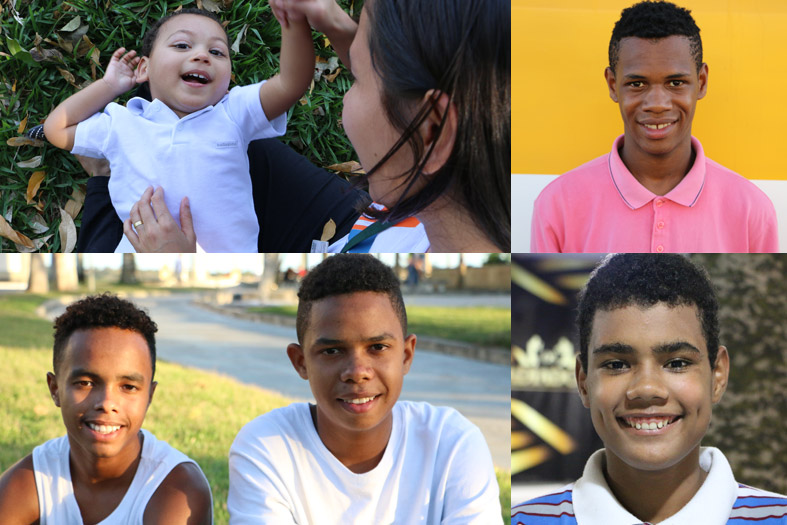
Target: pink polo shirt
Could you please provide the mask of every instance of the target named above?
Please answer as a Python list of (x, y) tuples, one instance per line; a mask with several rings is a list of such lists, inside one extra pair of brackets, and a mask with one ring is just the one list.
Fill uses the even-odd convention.
[(692, 146), (697, 155), (694, 165), (679, 184), (664, 196), (655, 195), (638, 182), (623, 163), (618, 151), (624, 141), (622, 135), (615, 140), (611, 152), (587, 163), (557, 178), (544, 189), (535, 201), (532, 225), (531, 252), (578, 252), (597, 253), (620, 252), (778, 252), (777, 221), (774, 206), (768, 197), (751, 182), (706, 157), (699, 141), (692, 136)]

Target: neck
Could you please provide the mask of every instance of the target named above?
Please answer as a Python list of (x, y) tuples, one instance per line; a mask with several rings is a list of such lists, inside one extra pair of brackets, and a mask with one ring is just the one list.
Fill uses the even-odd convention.
[(392, 429), (393, 414), (389, 414), (387, 418), (374, 428), (360, 431), (350, 431), (346, 429), (333, 427), (327, 423), (328, 419), (320, 415), (318, 407), (310, 406), (315, 427), (321, 440), (326, 447), (343, 465), (356, 474), (368, 472), (375, 468), (381, 460), (389, 441)]
[[(677, 465), (658, 471), (645, 471), (633, 468), (612, 454), (607, 453), (604, 472), (607, 482), (618, 501), (630, 512), (640, 520), (652, 523), (658, 523), (674, 515), (688, 503), (700, 488), (708, 474), (699, 465), (699, 445)], [(648, 498), (643, 498), (641, 494), (647, 494)]]
[(142, 437), (141, 432), (135, 446), (122, 450), (118, 455), (111, 457), (97, 457), (89, 454), (78, 447), (71, 446), (70, 457), (70, 467), (73, 483), (89, 485), (104, 484), (129, 484), (136, 472), (141, 457)]
[(664, 155), (652, 155), (638, 148), (633, 140), (624, 140), (623, 146), (619, 151), (622, 160), (637, 181), (654, 194), (662, 196), (668, 193), (680, 183), (683, 178), (690, 170), (694, 163), (696, 156), (689, 137), (684, 143), (674, 150)]
[(436, 252), (467, 253), (492, 252), (497, 253), (501, 251), (480, 229), (464, 207), (460, 206), (453, 200), (447, 197), (441, 197), (425, 209), (418, 213), (417, 217), (424, 226), (430, 243), (429, 252)]

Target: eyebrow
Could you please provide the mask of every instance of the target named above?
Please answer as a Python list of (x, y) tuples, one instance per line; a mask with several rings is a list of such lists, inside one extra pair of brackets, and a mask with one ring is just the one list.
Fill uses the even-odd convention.
[[(692, 353), (701, 354), (701, 351), (694, 345), (686, 341), (676, 341), (652, 346), (651, 351), (655, 354), (665, 354), (674, 353), (682, 351), (687, 351)], [(618, 354), (632, 354), (636, 352), (633, 346), (621, 343), (610, 343), (599, 346), (592, 351), (593, 355), (613, 353)]]
[[(644, 75), (636, 74), (627, 74), (623, 77), (628, 80), (643, 80), (648, 78)], [(676, 79), (690, 77), (690, 73), (676, 73), (666, 76), (666, 79)]]
[[(329, 345), (339, 345), (344, 344), (348, 341), (338, 339), (322, 338), (316, 339), (314, 344), (322, 346)], [(395, 336), (388, 333), (384, 333), (379, 335), (373, 336), (362, 340), (363, 342), (370, 343), (378, 342), (394, 338)]]
[[(193, 37), (197, 34), (187, 29), (178, 29), (178, 30), (171, 34), (170, 34), (168, 38), (170, 38), (178, 34), (179, 33), (184, 33), (191, 37)], [(210, 40), (218, 40), (226, 43), (225, 39), (219, 36), (215, 35), (210, 37)]]
[[(69, 376), (69, 379), (72, 380), (77, 377), (89, 377), (93, 379), (100, 379), (99, 375), (87, 369), (79, 368), (73, 370)], [(129, 373), (118, 376), (117, 379), (133, 382), (137, 382), (142, 383), (145, 379), (143, 375), (138, 373)]]

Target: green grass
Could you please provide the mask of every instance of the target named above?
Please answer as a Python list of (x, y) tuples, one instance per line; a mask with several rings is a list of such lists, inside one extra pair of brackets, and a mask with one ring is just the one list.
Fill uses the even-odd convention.
[[(227, 455), (233, 439), (243, 425), (260, 414), (290, 402), (285, 398), (259, 388), (242, 384), (227, 377), (159, 361), (155, 375), (159, 385), (143, 427), (199, 462), (210, 483), (214, 500), (215, 524), (225, 524), (229, 521), (226, 503), (228, 487), (228, 472)], [(4, 365), (4, 380), (0, 382), (0, 421), (5, 422), (0, 427), (0, 473), (31, 452), (33, 448), (47, 440), (65, 434), (59, 410), (51, 402), (46, 385), (46, 372), (51, 370), (51, 323), (36, 316), (35, 309), (44, 300), (55, 295), (43, 296), (14, 294), (0, 296), (0, 360)], [(504, 524), (510, 519), (510, 471), (498, 470), (497, 476), (500, 487)]]
[[(16, 22), (9, 5), (2, 8), (0, 47), (0, 136), (4, 145), (0, 149), (0, 215), (6, 217), (14, 230), (33, 239), (51, 236), (40, 251), (60, 251), (60, 208), (64, 208), (72, 193), (86, 184), (87, 175), (72, 155), (49, 145), (8, 147), (5, 141), (17, 136), (20, 123), (27, 117), (27, 129), (41, 123), (54, 107), (77, 90), (59, 70), (69, 72), (78, 86), (101, 77), (112, 53), (117, 48), (140, 49), (143, 32), (156, 20), (179, 6), (196, 7), (195, 0), (144, 2), (105, 2), (101, 0), (45, 0), (40, 2), (16, 2), (16, 8), (25, 25)], [(351, 77), (343, 66), (341, 74), (331, 83), (322, 78), (290, 111), (288, 131), (283, 140), (320, 167), (357, 159), (340, 124), (342, 97), (351, 84)], [(271, 14), (268, 2), (237, 2), (218, 14), (226, 22), (231, 44), (247, 23), (248, 29), (237, 53), (233, 53), (234, 85), (244, 85), (271, 77), (277, 70), (281, 36), (279, 24)], [(92, 44), (69, 52), (57, 45), (59, 31), (78, 15), (88, 28), (86, 36)], [(28, 204), (26, 196), (28, 181), (33, 173), (42, 169), (46, 174), (33, 203)], [(318, 56), (328, 59), (335, 55), (322, 36), (314, 33), (314, 41)], [(36, 51), (58, 50), (61, 54), (61, 59), (37, 62), (30, 54)], [(362, 4), (362, 0), (339, 0), (340, 5), (357, 16)], [(43, 160), (38, 168), (21, 168), (18, 163), (40, 155)], [(10, 240), (0, 237), (0, 252), (15, 252), (17, 247)], [(98, 49), (100, 65), (93, 74), (90, 57), (93, 49)], [(37, 231), (36, 221), (45, 225), (45, 231)], [(81, 214), (74, 219), (78, 230), (81, 223)], [(127, 95), (119, 100), (124, 103), (128, 99)]]
[[(451, 307), (407, 306), (408, 330), (417, 335), (430, 336), (482, 345), (509, 348), (511, 343), (510, 326), (511, 321), (509, 308), (493, 307)], [(295, 317), (297, 310), (297, 306), (285, 306), (251, 307), (247, 311), (285, 315)]]

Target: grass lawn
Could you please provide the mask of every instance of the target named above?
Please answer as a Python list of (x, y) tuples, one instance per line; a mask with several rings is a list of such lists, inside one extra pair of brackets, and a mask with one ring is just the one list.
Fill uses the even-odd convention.
[[(155, 375), (159, 385), (143, 426), (199, 463), (211, 484), (214, 501), (215, 524), (226, 524), (228, 520), (226, 502), (228, 487), (228, 473), (227, 456), (232, 440), (243, 425), (258, 415), (289, 403), (288, 399), (256, 387), (245, 385), (227, 377), (159, 361)], [(59, 411), (53, 404), (47, 390), (45, 376), (51, 369), (51, 323), (36, 317), (35, 308), (46, 298), (42, 296), (14, 295), (0, 295), (0, 362), (5, 363), (5, 377), (14, 379), (0, 382), (0, 421), (5, 422), (0, 428), (0, 472), (4, 471), (16, 461), (31, 452), (35, 446), (47, 440), (65, 434)], [(510, 471), (498, 471), (504, 524), (510, 514)]]
[[(482, 345), (510, 348), (511, 342), (511, 319), (510, 308), (492, 307), (451, 307), (407, 306), (408, 330), (417, 335), (430, 336)], [(297, 305), (287, 306), (251, 307), (247, 311), (286, 315), (295, 317), (297, 310)]]

